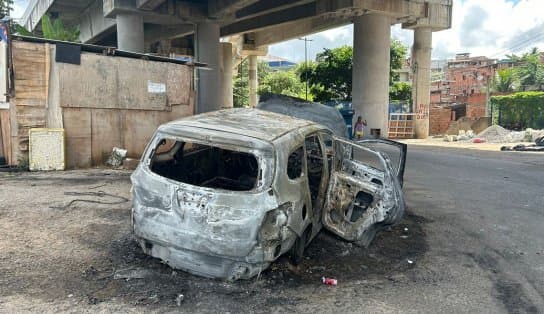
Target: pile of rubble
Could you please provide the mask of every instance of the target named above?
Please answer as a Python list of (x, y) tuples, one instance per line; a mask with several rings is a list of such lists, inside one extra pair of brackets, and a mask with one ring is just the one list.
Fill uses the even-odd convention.
[(472, 130), (459, 130), (459, 135), (446, 135), (443, 140), (447, 142), (460, 141), (471, 141), (475, 143), (481, 143), (485, 142), (492, 143), (508, 143), (529, 142), (533, 142), (537, 139), (544, 136), (544, 130), (534, 130), (529, 128), (524, 131), (510, 131), (498, 125), (492, 125), (476, 135)]

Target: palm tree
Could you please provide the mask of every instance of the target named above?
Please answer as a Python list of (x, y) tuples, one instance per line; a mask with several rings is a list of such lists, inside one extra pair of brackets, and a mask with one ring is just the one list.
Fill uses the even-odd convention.
[(496, 77), (495, 76), (494, 86), (496, 91), (499, 92), (504, 93), (511, 92), (513, 91), (513, 87), (515, 80), (515, 74), (514, 70), (510, 68), (506, 68), (498, 71)]

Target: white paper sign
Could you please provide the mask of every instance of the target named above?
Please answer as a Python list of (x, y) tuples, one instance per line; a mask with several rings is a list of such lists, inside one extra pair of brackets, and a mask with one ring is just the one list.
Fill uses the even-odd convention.
[(148, 93), (166, 93), (166, 84), (162, 83), (158, 83), (150, 81), (148, 81)]

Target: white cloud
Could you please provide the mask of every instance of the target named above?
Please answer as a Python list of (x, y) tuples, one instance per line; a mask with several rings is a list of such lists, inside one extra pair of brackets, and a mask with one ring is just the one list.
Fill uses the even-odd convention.
[(21, 18), (28, 4), (28, 0), (16, 0), (14, 1), (13, 10), (10, 15), (14, 18), (17, 19)]
[[(452, 27), (451, 29), (433, 33), (433, 58), (439, 59), (452, 58), (456, 53), (469, 52), (473, 55), (483, 55), (496, 58), (500, 58), (509, 53), (522, 53), (535, 46), (544, 51), (544, 0), (495, 0), (491, 1), (471, 0), (454, 0)], [(347, 44), (352, 45), (353, 27), (349, 25), (308, 36), (314, 41), (309, 44), (309, 55), (311, 59), (324, 48), (332, 48)], [(304, 60), (304, 46), (302, 41), (294, 40), (271, 46), (269, 50), (271, 54), (298, 61)], [(413, 41), (413, 32), (409, 30), (403, 30), (398, 23), (391, 30), (392, 37), (400, 40), (409, 47)]]

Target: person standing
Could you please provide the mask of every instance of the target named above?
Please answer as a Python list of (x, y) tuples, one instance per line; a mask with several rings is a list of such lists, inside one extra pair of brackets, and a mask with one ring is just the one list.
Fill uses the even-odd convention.
[(354, 128), (354, 132), (353, 137), (357, 140), (359, 140), (363, 138), (364, 134), (364, 126), (368, 125), (366, 120), (363, 121), (361, 116), (358, 116), (357, 121), (355, 124)]

